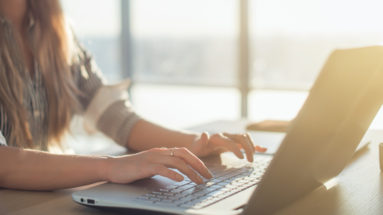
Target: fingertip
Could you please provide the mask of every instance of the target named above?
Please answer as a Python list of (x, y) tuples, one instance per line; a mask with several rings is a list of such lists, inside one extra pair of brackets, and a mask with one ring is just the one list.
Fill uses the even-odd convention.
[(238, 153), (240, 154), (237, 154), (237, 157), (241, 159), (244, 159), (244, 155), (242, 153)]
[(202, 178), (199, 178), (198, 180), (199, 184), (203, 184), (204, 182)]
[(210, 179), (213, 178), (213, 173), (209, 170), (207, 170), (207, 177), (204, 178)]
[(247, 158), (249, 162), (253, 162), (254, 161), (253, 156), (251, 156), (247, 157)]
[(212, 173), (208, 170), (207, 170), (205, 171), (204, 171), (200, 173), (203, 177), (207, 179), (211, 179), (213, 177)]
[(267, 150), (267, 148), (266, 147), (262, 147), (257, 145), (253, 147), (255, 148), (254, 149), (258, 152), (266, 152)]
[(210, 178), (213, 178), (214, 176), (214, 175), (209, 169)]
[(238, 149), (230, 149), (232, 150), (228, 150), (231, 151), (237, 158), (242, 159), (246, 158), (244, 156), (244, 155), (240, 149), (236, 150)]
[(201, 177), (197, 177), (192, 181), (197, 184), (202, 184), (203, 183), (203, 179)]
[(205, 142), (209, 139), (209, 134), (207, 132), (203, 132), (201, 135), (201, 139)]

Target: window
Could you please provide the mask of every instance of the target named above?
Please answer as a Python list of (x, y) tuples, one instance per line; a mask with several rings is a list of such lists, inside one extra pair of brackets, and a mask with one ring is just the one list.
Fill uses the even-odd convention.
[[(222, 1), (218, 0), (197, 0), (193, 1), (187, 0), (89, 0), (66, 0), (61, 2), (67, 15), (72, 20), (75, 32), (87, 49), (92, 52), (97, 63), (107, 78), (113, 82), (125, 77), (127, 72), (131, 73), (134, 85), (131, 91), (131, 96), (137, 111), (145, 117), (163, 124), (178, 127), (186, 127), (204, 121), (226, 118), (233, 119), (239, 117), (239, 93), (235, 87), (236, 82), (237, 60), (237, 0)], [(124, 43), (120, 40), (122, 35), (122, 27), (129, 27), (130, 39), (130, 59), (122, 59), (132, 64), (127, 67), (133, 71), (126, 71), (122, 64), (121, 54)], [(129, 26), (125, 26), (122, 21), (127, 22), (128, 17)], [(210, 86), (219, 86), (214, 89)]]
[(383, 40), (383, 14), (381, 10), (383, 2), (378, 0), (370, 0), (362, 1), (358, 0), (318, 1), (290, 0), (249, 0), (251, 4), (250, 11), (250, 26), (252, 42), (252, 55), (251, 59), (252, 75), (251, 83), (253, 88), (282, 89), (292, 89), (305, 90), (309, 89), (329, 54), (336, 48), (349, 48), (353, 47), (380, 44)]
[(120, 0), (80, 0), (82, 1), (74, 0), (62, 0), (61, 2), (64, 12), (68, 18), (77, 36), (84, 46), (91, 52), (100, 68), (108, 80), (112, 81), (117, 81), (122, 78), (120, 39), (121, 26), (120, 5)]
[[(240, 115), (241, 98), (248, 100), (248, 118), (258, 120), (266, 118), (289, 119), (293, 118), (303, 103), (312, 84), (330, 52), (334, 49), (379, 44), (383, 38), (383, 13), (379, 12), (383, 5), (379, 0), (354, 1), (344, 0), (335, 1), (271, 0), (100, 0), (62, 0), (66, 13), (74, 20), (74, 29), (81, 40), (92, 53), (103, 72), (110, 81), (117, 81), (128, 74), (134, 81), (131, 96), (138, 112), (146, 117), (167, 125), (184, 127), (200, 122), (216, 119), (237, 119)], [(248, 95), (241, 97), (238, 84), (238, 70), (239, 8), (241, 2), (248, 2), (248, 8), (250, 63), (250, 91)], [(126, 45), (123, 40), (129, 40), (129, 55), (121, 56), (122, 50)], [(130, 62), (127, 68), (122, 63)], [(122, 32), (128, 32), (129, 39)]]
[(131, 17), (133, 52), (133, 79), (139, 83), (181, 84), (217, 86), (232, 86), (236, 84), (237, 28), (237, 7), (236, 0), (228, 0), (224, 1), (218, 0), (146, 0), (131, 0)]
[[(307, 95), (307, 91), (311, 86), (321, 68), (331, 51), (337, 48), (348, 48), (381, 44), (383, 40), (383, 26), (381, 22), (383, 15), (380, 10), (383, 6), (383, 2), (378, 0), (355, 1), (343, 0), (333, 1), (329, 0), (321, 1), (287, 0), (249, 0), (249, 18), (251, 37), (251, 86), (253, 90), (249, 95), (249, 118), (256, 119), (274, 118), (279, 119), (292, 119), (299, 110)], [(374, 127), (379, 124), (383, 125), (377, 117)]]
[(222, 0), (131, 0), (130, 5), (130, 11), (132, 42), (132, 64), (134, 85), (132, 89), (132, 96), (137, 112), (146, 117), (157, 122), (174, 127), (185, 127), (216, 119), (236, 119), (239, 115), (240, 94), (235, 87), (237, 74), (237, 0)]

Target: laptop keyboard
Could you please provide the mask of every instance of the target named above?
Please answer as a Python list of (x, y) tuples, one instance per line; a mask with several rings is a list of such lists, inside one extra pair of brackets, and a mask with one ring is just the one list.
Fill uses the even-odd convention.
[(226, 169), (217, 173), (212, 168), (211, 170), (215, 177), (202, 184), (198, 185), (186, 178), (184, 181), (177, 183), (171, 185), (151, 192), (138, 197), (137, 200), (149, 202), (155, 205), (172, 207), (191, 208), (198, 209), (206, 207), (210, 205), (251, 187), (255, 186), (260, 180), (272, 157), (260, 156), (255, 158), (253, 163), (240, 167)]

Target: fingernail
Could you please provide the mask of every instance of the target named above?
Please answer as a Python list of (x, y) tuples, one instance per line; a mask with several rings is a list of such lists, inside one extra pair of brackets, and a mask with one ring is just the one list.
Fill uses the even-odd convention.
[(207, 178), (211, 179), (209, 178), (213, 178), (213, 173), (209, 170), (208, 169), (209, 177)]
[(197, 179), (197, 183), (200, 184), (204, 183), (203, 182), (202, 178), (198, 177)]

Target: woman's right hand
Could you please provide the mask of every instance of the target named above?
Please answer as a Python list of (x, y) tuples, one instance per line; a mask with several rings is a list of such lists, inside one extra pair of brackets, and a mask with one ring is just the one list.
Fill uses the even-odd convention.
[(186, 148), (155, 148), (135, 154), (115, 157), (111, 157), (106, 160), (106, 165), (104, 171), (104, 177), (107, 181), (115, 183), (129, 183), (141, 179), (151, 177), (155, 175), (160, 175), (171, 179), (175, 181), (182, 181), (184, 176), (169, 168), (173, 168), (178, 170), (189, 178), (194, 182), (198, 184), (204, 183), (202, 179), (196, 172), (197, 172), (202, 176), (209, 179), (212, 178), (212, 175), (203, 162)]

